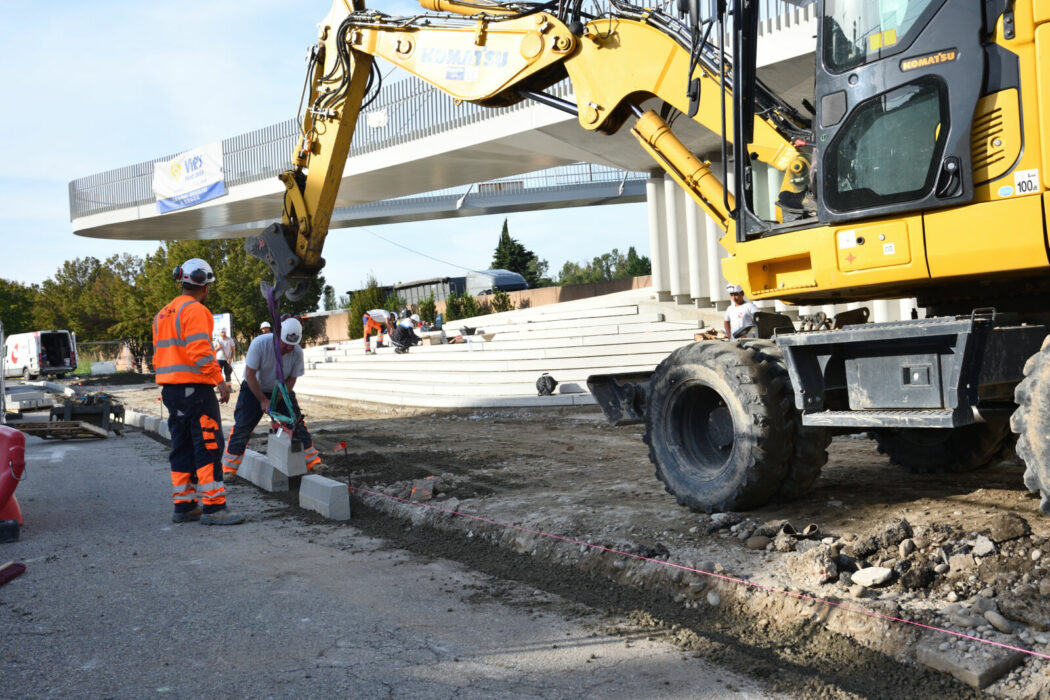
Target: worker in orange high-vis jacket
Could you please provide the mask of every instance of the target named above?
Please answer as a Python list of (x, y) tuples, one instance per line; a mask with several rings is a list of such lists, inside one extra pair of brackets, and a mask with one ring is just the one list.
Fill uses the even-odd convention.
[(222, 478), (221, 459), (224, 448), (219, 403), (228, 403), (231, 389), (225, 381), (212, 349), (213, 315), (203, 304), (215, 275), (206, 261), (194, 257), (173, 271), (175, 281), (181, 283), (182, 293), (158, 313), (153, 324), (154, 362), (156, 381), (161, 387), (163, 402), (169, 413), (168, 422), (172, 445), (169, 456), (173, 489), (174, 511), (172, 519), (175, 523), (197, 521), (209, 525), (234, 525), (244, 521), (244, 515), (232, 513), (227, 509), (225, 489)]

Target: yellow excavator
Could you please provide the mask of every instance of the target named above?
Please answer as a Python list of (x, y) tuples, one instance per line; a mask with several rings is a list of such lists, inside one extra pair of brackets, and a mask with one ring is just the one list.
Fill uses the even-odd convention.
[[(576, 115), (581, 129), (611, 135), (626, 127), (644, 149), (723, 230), (724, 275), (754, 299), (800, 304), (828, 304), (916, 296), (927, 317), (891, 323), (866, 323), (866, 309), (839, 315), (826, 329), (799, 333), (786, 315), (759, 314), (756, 337), (696, 342), (674, 351), (650, 374), (592, 376), (588, 384), (610, 422), (640, 423), (658, 477), (683, 506), (706, 511), (756, 508), (772, 498), (800, 496), (817, 480), (833, 433), (868, 431), (891, 460), (912, 471), (963, 471), (989, 466), (1014, 451), (1026, 463), (1025, 486), (1042, 494), (1042, 510), (1050, 514), (1050, 347), (1047, 341), (1050, 282), (1046, 219), (1050, 179), (1050, 0), (818, 0), (813, 100), (796, 107), (781, 99), (756, 76), (757, 0), (682, 0), (665, 10), (615, 0), (595, 15), (579, 0), (540, 3), (475, 0), (421, 0), (424, 12), (399, 18), (366, 9), (361, 0), (335, 0), (311, 56), (301, 135), (285, 184), (284, 217), (245, 245), (273, 268), (279, 290), (294, 299), (323, 265), (321, 252), (358, 114), (381, 87), (374, 60), (378, 56), (461, 100), (496, 108), (531, 99)], [(692, 153), (671, 127), (683, 117), (722, 137), (718, 167)], [(758, 162), (784, 172), (773, 202), (763, 202), (754, 181)], [(568, 78), (575, 101), (551, 96), (550, 87)]]

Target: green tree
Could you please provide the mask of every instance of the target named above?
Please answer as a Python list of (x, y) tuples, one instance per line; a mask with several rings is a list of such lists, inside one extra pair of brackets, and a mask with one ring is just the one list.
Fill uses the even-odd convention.
[(37, 325), (42, 328), (56, 328), (73, 330), (82, 340), (110, 340), (108, 329), (118, 321), (113, 306), (115, 298), (120, 294), (119, 286), (124, 282), (109, 263), (104, 264), (94, 257), (86, 257), (64, 262), (53, 277), (47, 279), (41, 286), (34, 312)]
[(518, 273), (524, 277), (530, 288), (541, 286), (547, 270), (547, 262), (539, 260), (535, 253), (527, 249), (519, 242), (510, 236), (507, 218), (503, 223), (502, 231), (495, 251), (492, 263), (492, 269), (503, 269)]
[(107, 328), (106, 333), (109, 339), (117, 339), (123, 341), (137, 361), (152, 355), (152, 318), (154, 313), (144, 293), (146, 277), (146, 264), (149, 256), (145, 259), (125, 254), (107, 259), (106, 265), (112, 269), (121, 281), (120, 285), (115, 285), (110, 301), (114, 322)]
[(444, 318), (447, 321), (457, 320), (474, 317), (489, 311), (482, 312), (476, 298), (465, 293), (455, 293), (446, 298), (446, 310)]
[(633, 246), (631, 246), (622, 264), (618, 264), (615, 276), (616, 279), (634, 277), (648, 275), (652, 274), (651, 269), (651, 259), (647, 256), (639, 256)]
[(328, 311), (334, 310), (338, 307), (334, 289), (331, 285), (325, 285), (322, 292), (323, 302), (323, 310)]
[(595, 257), (588, 263), (575, 263), (567, 260), (559, 274), (559, 283), (564, 285), (600, 282), (637, 276), (651, 273), (651, 264), (648, 257), (638, 256), (635, 250), (632, 246), (626, 256), (622, 254), (615, 248), (610, 252)]
[(515, 309), (514, 304), (508, 293), (501, 290), (495, 290), (491, 304), (492, 311), (496, 313), (508, 311)]
[(3, 323), (4, 332), (8, 335), (34, 330), (34, 321), (33, 312), (38, 292), (35, 286), (25, 284), (15, 281), (0, 279), (0, 319)]
[(418, 312), (422, 320), (432, 323), (435, 322), (436, 314), (436, 303), (433, 295), (431, 295), (420, 303)]

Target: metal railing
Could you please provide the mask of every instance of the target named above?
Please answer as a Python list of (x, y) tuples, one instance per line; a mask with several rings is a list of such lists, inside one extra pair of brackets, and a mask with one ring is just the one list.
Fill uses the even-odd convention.
[[(349, 153), (351, 157), (400, 145), (530, 107), (532, 103), (524, 102), (505, 108), (492, 109), (466, 102), (456, 105), (451, 97), (413, 76), (383, 88), (378, 99), (362, 112)], [(299, 131), (297, 120), (290, 119), (274, 125), (222, 140), (223, 168), (227, 187), (273, 178), (291, 167), (291, 157)], [(77, 179), (69, 183), (70, 219), (74, 219), (129, 207), (150, 204), (157, 201), (151, 187), (155, 164), (170, 161), (176, 154), (171, 155)], [(563, 99), (571, 96), (571, 87), (566, 80), (547, 91)]]
[[(451, 97), (423, 81), (413, 76), (404, 80), (384, 86), (379, 96), (361, 115), (349, 153), (351, 157), (400, 145), (530, 107), (532, 103), (525, 101), (510, 107), (493, 109), (465, 102), (455, 105)], [(280, 123), (222, 140), (225, 181), (228, 187), (269, 179), (290, 168), (299, 126), (295, 119), (289, 119)], [(76, 179), (68, 184), (71, 220), (121, 209), (154, 203), (156, 198), (152, 190), (152, 181), (155, 164), (167, 162), (178, 154), (172, 154), (155, 159)], [(796, 11), (799, 4), (806, 4), (809, 0), (762, 0), (763, 17), (777, 17)], [(549, 88), (548, 93), (564, 99), (571, 97), (572, 89), (567, 80)], [(595, 12), (604, 9), (595, 2)]]

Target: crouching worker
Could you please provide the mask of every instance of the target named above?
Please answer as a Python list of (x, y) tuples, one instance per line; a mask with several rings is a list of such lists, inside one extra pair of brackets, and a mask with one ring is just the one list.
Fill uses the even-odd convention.
[[(222, 462), (224, 475), (234, 475), (241, 464), (251, 434), (260, 421), (272, 409), (285, 415), (300, 416), (299, 407), (293, 390), (297, 377), (304, 375), (303, 351), (299, 345), (302, 334), (302, 325), (297, 318), (286, 318), (280, 325), (279, 343), (285, 384), (292, 406), (288, 408), (279, 392), (276, 405), (271, 406), (270, 398), (277, 381), (273, 334), (263, 334), (252, 340), (245, 357), (245, 375), (235, 408), (234, 425), (227, 440)], [(300, 419), (295, 425), (292, 436), (302, 443), (307, 470), (311, 470), (322, 462), (304, 422)]]
[(391, 336), (391, 340), (396, 354), (403, 354), (408, 352), (410, 347), (419, 343), (421, 339), (415, 332), (415, 329), (421, 325), (420, 317), (416, 314), (409, 316), (406, 312), (398, 322)]
[(364, 344), (365, 354), (375, 354), (370, 345), (370, 337), (373, 330), (378, 333), (376, 347), (383, 347), (383, 336), (384, 332), (392, 337), (395, 327), (395, 316), (393, 312), (388, 311), (381, 309), (375, 309), (367, 312), (362, 316)]

